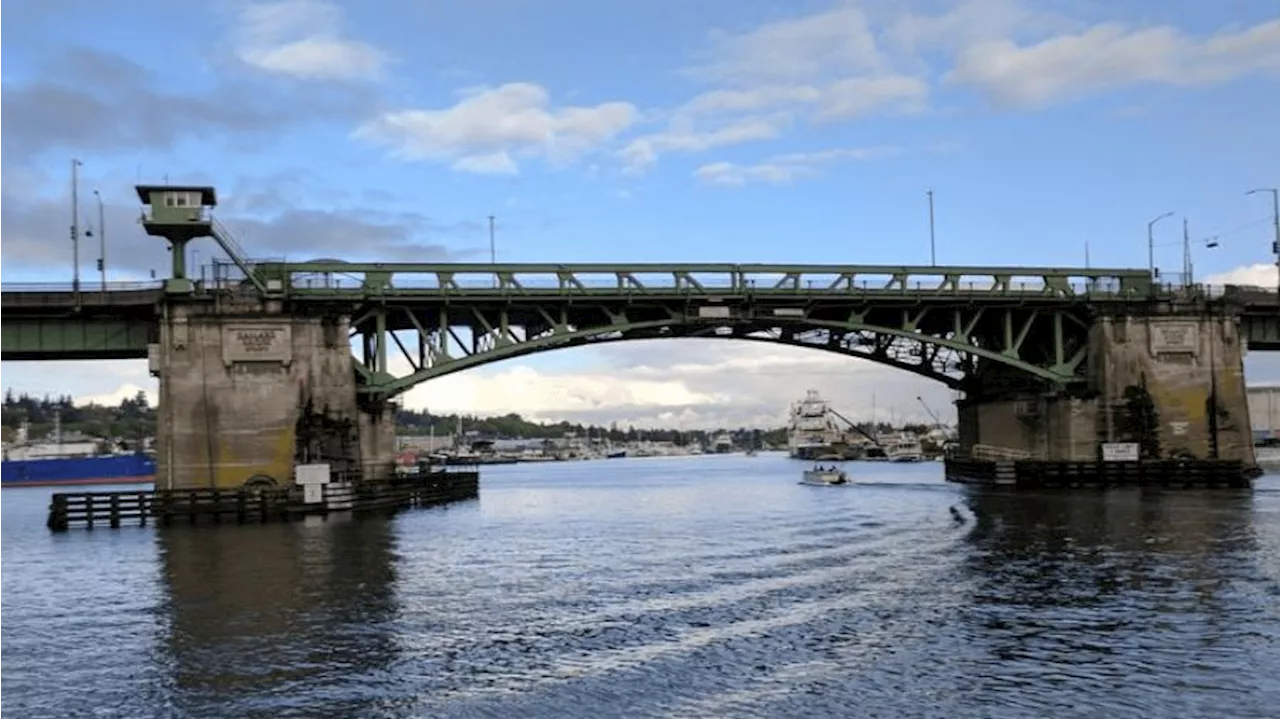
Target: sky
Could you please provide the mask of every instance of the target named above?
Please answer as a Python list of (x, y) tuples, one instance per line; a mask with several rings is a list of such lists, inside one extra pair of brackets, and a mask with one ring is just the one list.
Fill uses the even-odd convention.
[[(252, 256), (294, 260), (489, 261), (487, 216), (496, 216), (496, 255), (499, 262), (668, 262), (926, 264), (930, 261), (928, 190), (933, 190), (938, 264), (1147, 267), (1147, 222), (1171, 211), (1154, 229), (1154, 262), (1166, 274), (1181, 272), (1184, 217), (1198, 281), (1268, 285), (1276, 283), (1269, 197), (1246, 190), (1280, 187), (1280, 11), (1274, 0), (964, 0), (626, 1), (551, 0), (207, 2), (31, 0), (10, 3), (3, 31), (0, 268), (4, 283), (70, 281), (70, 162), (79, 158), (81, 224), (97, 225), (97, 191), (104, 205), (108, 280), (165, 276), (165, 243), (140, 232), (134, 183), (166, 181), (215, 185), (219, 216)], [(405, 395), (405, 405), (439, 411), (685, 427), (781, 424), (788, 403), (817, 387), (850, 417), (928, 420), (928, 409), (949, 418), (953, 396), (942, 384), (868, 362), (809, 350), (721, 341), (657, 340), (545, 353), (477, 368), (427, 382)], [(141, 362), (3, 363), (4, 386), (108, 401), (156, 386)], [(1246, 360), (1250, 382), (1280, 382), (1280, 357), (1255, 353)], [(85, 240), (80, 257), (83, 277), (96, 280), (97, 242)], [(191, 260), (208, 262), (213, 245), (193, 243)]]

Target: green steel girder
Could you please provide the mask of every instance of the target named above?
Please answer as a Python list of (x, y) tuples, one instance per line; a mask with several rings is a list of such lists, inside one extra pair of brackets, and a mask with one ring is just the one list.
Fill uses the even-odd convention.
[(728, 296), (854, 296), (880, 295), (931, 297), (982, 296), (1016, 296), (1031, 299), (1091, 298), (1098, 301), (1147, 299), (1154, 287), (1148, 270), (1116, 269), (825, 265), (717, 264), (441, 264), (317, 262), (313, 263), (266, 263), (258, 265), (260, 275), (276, 281), (281, 296), (301, 300), (358, 300), (427, 297), (505, 298), (562, 297), (613, 298), (617, 297)]
[[(927, 376), (958, 389), (983, 362), (1004, 365), (1049, 386), (1063, 386), (1083, 382), (1081, 371), (1087, 352), (1087, 317), (1080, 308), (1029, 308), (1015, 302), (998, 305), (957, 304), (943, 308), (871, 304), (787, 308), (705, 304), (651, 303), (611, 304), (579, 301), (539, 304), (531, 307), (514, 303), (458, 303), (425, 307), (414, 305), (371, 305), (353, 321), (353, 335), (360, 335), (363, 351), (355, 364), (364, 392), (391, 397), (427, 380), (480, 365), (554, 349), (633, 339), (676, 338), (725, 338), (803, 346), (866, 359)], [(392, 367), (390, 349), (394, 345), (403, 361), (399, 368)], [(416, 336), (406, 344), (402, 333)]]
[(26, 317), (7, 315), (0, 324), (2, 343), (1, 360), (135, 359), (148, 357), (148, 344), (157, 341), (158, 325), (154, 320), (143, 318), (114, 318), (74, 315), (38, 317)]

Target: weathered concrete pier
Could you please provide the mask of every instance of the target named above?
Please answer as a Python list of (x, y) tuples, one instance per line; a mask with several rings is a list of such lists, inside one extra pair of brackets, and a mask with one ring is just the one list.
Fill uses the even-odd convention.
[[(210, 214), (217, 198), (211, 187), (138, 186), (139, 199), (148, 207), (142, 223), (148, 234), (168, 239), (174, 259), (173, 277), (166, 281), (156, 341), (148, 347), (152, 374), (158, 377), (160, 398), (157, 434), (157, 487), (170, 490), (197, 487), (237, 487), (247, 483), (274, 486), (291, 484), (295, 463), (326, 463), (338, 475), (361, 469), (363, 480), (386, 480), (394, 459), (394, 417), (386, 397), (358, 396), (351, 356), (349, 318), (343, 314), (300, 311), (268, 293), (280, 280), (263, 281), (242, 259), (242, 250)], [(264, 292), (196, 292), (181, 260), (187, 243), (199, 237), (211, 237), (244, 266), (247, 284)]]
[(1225, 302), (1189, 288), (1137, 306), (1109, 308), (1096, 312), (1088, 327), (1088, 353), (1083, 384), (1055, 392), (1020, 387), (999, 365), (974, 375), (965, 399), (958, 402), (960, 451), (946, 462), (947, 477), (953, 481), (1027, 485), (1132, 484), (1175, 484), (1186, 481), (1237, 486), (1256, 469), (1243, 366), (1246, 338), (1241, 336), (1239, 318)]

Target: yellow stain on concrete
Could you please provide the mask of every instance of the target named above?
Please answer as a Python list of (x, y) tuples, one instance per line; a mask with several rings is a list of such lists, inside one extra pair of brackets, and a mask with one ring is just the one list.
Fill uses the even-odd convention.
[(220, 442), (217, 460), (214, 464), (213, 486), (217, 488), (233, 488), (241, 486), (250, 478), (256, 475), (265, 475), (275, 479), (278, 485), (288, 484), (292, 479), (296, 438), (296, 433), (292, 424), (273, 431), (258, 434), (255, 444), (259, 450), (263, 445), (269, 445), (268, 459), (256, 461), (237, 455), (232, 442)]

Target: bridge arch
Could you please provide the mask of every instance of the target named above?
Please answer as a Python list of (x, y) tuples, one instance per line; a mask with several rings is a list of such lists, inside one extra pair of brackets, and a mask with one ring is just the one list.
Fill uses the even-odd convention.
[[(415, 321), (411, 332), (418, 334), (418, 353), (411, 352), (387, 318), (361, 318), (353, 334), (363, 334), (364, 354), (355, 364), (363, 379), (361, 391), (387, 397), (398, 395), (425, 381), (488, 364), (553, 350), (643, 339), (726, 339), (809, 348), (872, 361), (939, 381), (958, 390), (979, 363), (999, 364), (1047, 385), (1068, 385), (1081, 380), (1077, 372), (1085, 356), (1083, 341), (1065, 342), (1061, 330), (1064, 319), (1032, 311), (1014, 321), (1012, 317), (996, 318), (1008, 342), (992, 341), (989, 333), (975, 332), (983, 310), (977, 310), (972, 318), (955, 313), (953, 331), (926, 332), (917, 326), (924, 313), (899, 326), (868, 322), (861, 318), (777, 317), (711, 318), (685, 315), (633, 320), (625, 318), (579, 326), (547, 322), (545, 327), (525, 326), (522, 333), (505, 317), (466, 323), (474, 338), (469, 348), (449, 326), (429, 331), (424, 323)], [(1047, 353), (1027, 353), (1023, 346), (1035, 327), (1047, 323), (1058, 330), (1053, 348)], [(394, 346), (409, 363), (411, 372), (397, 376), (390, 371), (388, 348)]]

